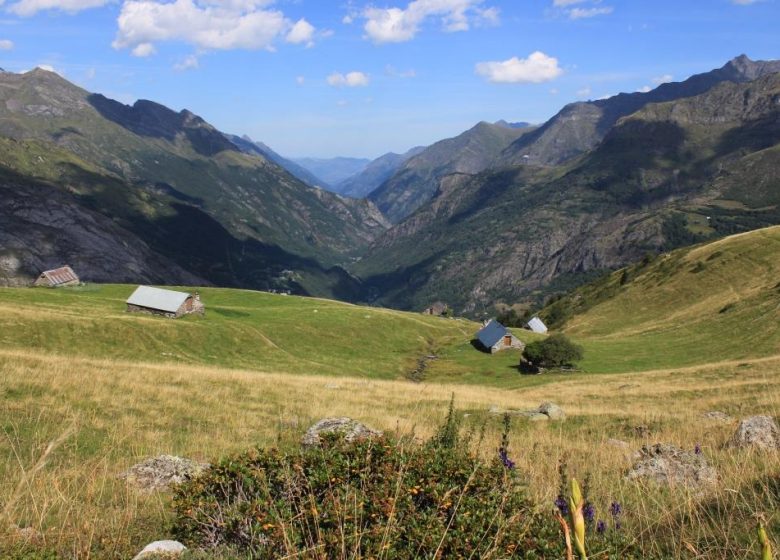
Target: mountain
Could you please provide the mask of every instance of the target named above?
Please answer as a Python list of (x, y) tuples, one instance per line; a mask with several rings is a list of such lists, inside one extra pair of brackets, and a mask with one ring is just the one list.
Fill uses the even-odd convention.
[(336, 190), (343, 195), (355, 198), (364, 198), (379, 187), (395, 173), (407, 160), (423, 151), (425, 147), (415, 147), (403, 154), (387, 153), (372, 161), (363, 171), (344, 180), (336, 186)]
[(774, 356), (780, 354), (777, 325), (780, 320), (780, 227), (775, 226), (726, 237), (717, 241), (681, 249), (643, 261), (581, 287), (541, 311), (549, 326), (560, 328), (573, 337), (586, 337), (603, 352), (624, 356), (620, 371), (649, 359), (657, 369), (673, 364), (678, 367), (704, 361), (739, 360), (747, 356)]
[(493, 124), (507, 128), (515, 129), (519, 129), (528, 128), (534, 126), (530, 123), (526, 122), (508, 122), (504, 119), (497, 121)]
[(618, 121), (595, 149), (567, 165), (553, 167), (526, 165), (484, 172), (478, 175), (452, 174), (443, 178), (436, 196), (424, 207), (377, 239), (364, 257), (353, 268), (379, 302), (403, 308), (423, 308), (429, 301), (442, 300), (454, 305), (457, 311), (478, 314), (489, 310), (495, 301), (542, 300), (546, 295), (568, 289), (594, 276), (639, 260), (645, 255), (725, 235), (780, 223), (780, 73), (764, 75), (751, 82), (723, 81), (703, 94), (663, 103), (653, 103)]
[[(361, 173), (372, 161), (364, 158), (336, 157), (334, 158), (294, 158), (293, 161), (311, 173), (326, 185), (335, 186), (352, 176)], [(342, 193), (339, 190), (334, 192)]]
[(780, 71), (780, 61), (752, 61), (745, 55), (740, 55), (720, 68), (709, 72), (695, 75), (681, 82), (665, 83), (649, 92), (622, 93), (607, 99), (569, 104), (542, 126), (530, 134), (523, 136), (506, 148), (500, 159), (500, 165), (556, 165), (567, 161), (595, 148), (618, 120), (639, 110), (647, 104), (670, 101), (697, 96), (724, 82), (745, 83), (762, 76)]
[(275, 163), (303, 182), (312, 187), (326, 188), (326, 190), (331, 190), (325, 183), (306, 169), (292, 161), (282, 156), (262, 142), (252, 140), (249, 136), (226, 135), (231, 142), (242, 151), (251, 154), (259, 155)]
[(528, 128), (517, 129), (485, 122), (481, 122), (472, 128), (456, 137), (437, 142), (410, 159), (390, 178), (370, 194), (369, 198), (391, 222), (398, 223), (422, 206), (432, 198), (440, 187), (439, 181), (442, 177), (454, 173), (476, 174), (491, 166), (496, 158), (510, 143), (532, 130)]
[[(14, 201), (3, 207), (10, 217), (29, 189), (12, 188), (17, 184), (46, 184), (60, 192), (64, 207), (79, 207), (112, 220), (120, 231), (99, 220), (114, 244), (145, 244), (149, 251), (146, 269), (136, 267), (135, 276), (116, 270), (116, 280), (146, 281), (151, 278), (178, 281), (184, 273), (220, 285), (259, 288), (279, 287), (307, 293), (349, 298), (354, 289), (354, 279), (338, 267), (385, 229), (384, 219), (369, 203), (341, 197), (303, 184), (278, 165), (259, 155), (244, 154), (217, 129), (189, 111), (176, 112), (151, 101), (138, 101), (131, 107), (79, 88), (54, 73), (38, 69), (25, 74), (0, 74), (0, 138), (3, 142), (0, 168), (7, 179), (5, 190)], [(6, 259), (25, 264), (16, 275), (36, 275), (39, 263), (52, 259), (76, 264), (78, 244), (55, 259), (51, 247), (32, 243), (44, 234), (50, 238), (69, 234), (54, 220), (42, 234), (43, 223), (28, 221), (28, 226), (10, 233), (33, 253), (21, 255), (4, 244), (0, 249)], [(175, 264), (170, 275), (162, 263)], [(134, 234), (132, 239), (124, 237), (124, 231)]]

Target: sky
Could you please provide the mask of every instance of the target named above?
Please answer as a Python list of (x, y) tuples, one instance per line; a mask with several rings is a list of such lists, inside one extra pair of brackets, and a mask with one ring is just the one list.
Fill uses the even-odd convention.
[(780, 59), (780, 0), (172, 0), (0, 0), (0, 68), (19, 73), (39, 66), (53, 70), (86, 89), (131, 104), (138, 98), (156, 101), (177, 110), (189, 109), (225, 132), (249, 135), (288, 157), (375, 157), (454, 136), (481, 121), (544, 122), (567, 103), (646, 89), (716, 68), (743, 52), (753, 59)]

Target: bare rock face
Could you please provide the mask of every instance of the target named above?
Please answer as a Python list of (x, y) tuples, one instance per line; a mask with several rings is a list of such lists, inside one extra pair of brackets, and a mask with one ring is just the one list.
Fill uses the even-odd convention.
[(717, 473), (702, 455), (686, 451), (669, 444), (659, 443), (651, 446), (644, 446), (639, 452), (639, 457), (625, 477), (630, 480), (649, 480), (660, 484), (673, 486), (678, 485), (695, 487), (713, 485), (717, 483)]
[(308, 429), (302, 440), (302, 445), (306, 447), (318, 446), (321, 442), (320, 434), (336, 433), (342, 434), (347, 442), (355, 441), (360, 439), (376, 437), (382, 435), (381, 431), (373, 429), (348, 417), (342, 417), (338, 418), (326, 418), (319, 421)]
[(186, 478), (197, 475), (210, 465), (200, 463), (184, 458), (167, 455), (162, 455), (157, 457), (151, 458), (133, 466), (125, 472), (119, 475), (119, 478), (123, 478), (130, 484), (145, 492), (163, 491), (169, 489), (173, 485), (183, 483)]
[(776, 450), (780, 449), (780, 430), (773, 417), (760, 415), (747, 418), (741, 421), (736, 431), (729, 442), (727, 447), (738, 448), (752, 448), (760, 450)]
[(164, 559), (178, 558), (186, 549), (186, 547), (177, 541), (165, 540), (163, 541), (156, 541), (149, 544), (132, 559), (135, 560), (140, 560), (144, 559), (151, 560), (155, 558), (166, 558)]

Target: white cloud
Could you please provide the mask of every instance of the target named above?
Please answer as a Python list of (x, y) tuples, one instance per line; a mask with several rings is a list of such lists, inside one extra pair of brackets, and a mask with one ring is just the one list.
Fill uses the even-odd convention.
[(673, 80), (673, 76), (670, 74), (666, 74), (664, 75), (652, 78), (652, 82), (657, 85), (670, 82)]
[[(493, 7), (481, 8), (482, 0), (414, 0), (404, 8), (395, 7), (385, 8), (368, 7), (360, 14), (366, 21), (364, 28), (367, 37), (377, 44), (408, 41), (415, 37), (423, 23), (430, 18), (439, 18), (444, 30), (449, 32), (466, 31), (474, 24), (497, 24), (499, 17), (498, 9)], [(348, 14), (343, 21), (352, 23), (353, 16)]]
[(553, 5), (556, 7), (565, 7), (576, 4), (582, 3), (587, 1), (589, 0), (553, 0)]
[(55, 73), (59, 75), (64, 77), (65, 73), (48, 64), (40, 64), (42, 65), (37, 65), (36, 68), (42, 70), (49, 72)]
[(178, 71), (184, 71), (199, 68), (199, 60), (197, 56), (192, 53), (180, 62), (174, 65), (174, 69)]
[(599, 15), (605, 15), (609, 14), (613, 12), (613, 7), (602, 7), (600, 8), (594, 7), (591, 8), (574, 8), (569, 11), (569, 18), (573, 20), (595, 17)]
[(137, 57), (147, 57), (152, 55), (156, 53), (156, 49), (154, 45), (150, 43), (141, 43), (132, 48), (132, 54)]
[[(315, 30), (307, 21), (302, 19), (294, 23), (285, 17), (281, 11), (264, 8), (273, 0), (174, 0), (166, 3), (161, 0), (125, 0), (118, 18), (118, 33), (112, 45), (117, 49), (130, 48), (135, 52), (141, 45), (153, 45), (165, 41), (182, 41), (196, 46), (201, 49), (229, 50), (234, 49), (256, 50), (260, 49), (273, 50), (276, 39), (283, 39), (291, 43), (310, 43)], [(142, 52), (148, 51), (150, 47), (141, 47)]]
[(85, 76), (87, 80), (93, 80), (96, 74), (96, 70), (93, 66), (93, 68), (86, 69)]
[(75, 13), (87, 9), (100, 7), (105, 5), (113, 0), (20, 0), (10, 5), (8, 9), (10, 12), (23, 17), (30, 17), (41, 11), (50, 10), (58, 10), (70, 13)]
[(762, 1), (764, 0), (731, 0), (731, 3), (737, 5), (749, 5), (757, 3)]
[(505, 61), (483, 62), (477, 64), (475, 70), (477, 74), (484, 77), (489, 81), (495, 83), (539, 83), (553, 80), (562, 74), (563, 70), (559, 67), (557, 59), (549, 56), (540, 51), (536, 51), (523, 60), (515, 56)]
[(297, 85), (299, 86), (303, 86), (305, 83), (305, 77), (303, 76), (297, 76), (295, 80)]
[(549, 90), (549, 93), (552, 95), (558, 95), (559, 91), (557, 88), (553, 88)]
[(12, 40), (2, 39), (4, 40), (0, 40), (0, 50), (2, 50), (6, 51), (11, 50), (14, 48), (14, 44)]
[(394, 66), (390, 65), (385, 65), (385, 75), (395, 78), (403, 78), (401, 79), (413, 78), (417, 76), (415, 69), (410, 69), (403, 71), (397, 70)]
[(587, 98), (591, 95), (592, 91), (590, 87), (586, 86), (576, 92), (576, 95), (581, 98)]
[(327, 83), (333, 87), (364, 87), (368, 85), (370, 81), (370, 79), (368, 75), (362, 72), (357, 71), (353, 71), (346, 74), (335, 72), (331, 74), (327, 77)]
[(313, 36), (316, 28), (304, 19), (301, 19), (294, 24), (288, 33), (285, 40), (289, 43), (298, 44), (304, 43), (308, 46), (313, 46)]
[(652, 90), (651, 86), (647, 85), (646, 85), (636, 90), (641, 93), (646, 93), (651, 91)]

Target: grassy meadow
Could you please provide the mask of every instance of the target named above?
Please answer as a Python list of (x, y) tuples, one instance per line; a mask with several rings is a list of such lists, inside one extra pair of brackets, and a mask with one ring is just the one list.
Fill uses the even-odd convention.
[[(123, 303), (133, 286), (107, 285), (58, 290), (0, 289), (0, 517), (0, 550), (9, 558), (129, 558), (150, 541), (168, 537), (172, 520), (169, 493), (143, 494), (129, 487), (116, 475), (151, 455), (172, 454), (207, 461), (258, 445), (294, 449), (307, 426), (322, 417), (347, 415), (384, 430), (428, 438), (444, 418), (452, 394), (468, 430), (486, 432), (479, 452), (490, 458), (499, 444), (502, 417), (490, 409), (529, 409), (554, 400), (568, 412), (565, 422), (534, 423), (513, 418), (509, 451), (539, 508), (548, 512), (557, 493), (559, 460), (580, 480), (589, 479), (589, 498), (603, 519), (612, 500), (624, 505), (624, 530), (649, 553), (662, 550), (676, 558), (758, 558), (754, 515), (766, 514), (775, 543), (780, 537), (780, 462), (778, 455), (724, 449), (740, 417), (758, 414), (780, 415), (780, 350), (777, 247), (780, 229), (775, 228), (662, 257), (570, 321), (567, 332), (586, 349), (582, 373), (520, 376), (516, 351), (490, 356), (473, 348), (471, 341), (478, 324), (321, 300), (234, 290), (200, 289), (208, 314), (175, 321), (125, 313)], [(679, 487), (668, 489), (624, 480), (632, 450), (662, 441), (690, 450), (698, 444), (720, 475), (717, 487), (705, 493)], [(717, 409), (733, 418), (719, 423), (702, 415)], [(610, 438), (626, 441), (627, 450), (608, 443)], [(519, 332), (525, 342), (539, 337)]]

